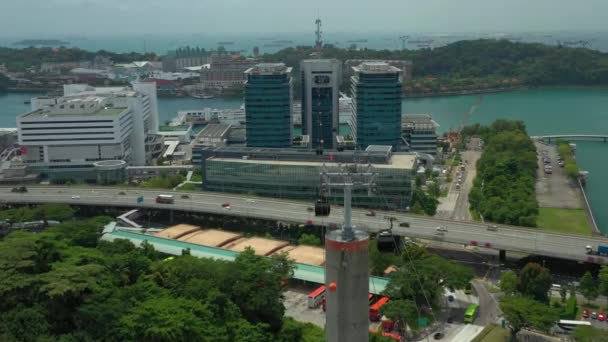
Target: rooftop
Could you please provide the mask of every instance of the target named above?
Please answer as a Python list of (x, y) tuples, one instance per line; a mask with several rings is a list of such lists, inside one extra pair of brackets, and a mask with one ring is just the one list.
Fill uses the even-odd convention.
[(393, 66), (385, 62), (364, 62), (357, 66), (352, 67), (355, 72), (360, 73), (398, 73), (402, 71), (398, 68)]
[[(324, 165), (329, 166), (333, 164), (339, 164), (334, 162), (304, 161), (282, 160), (268, 160), (248, 159), (226, 158), (211, 157), (207, 160), (253, 164), (279, 165), (288, 166), (307, 166), (320, 167)], [(372, 164), (373, 168), (384, 169), (413, 169), (416, 161), (416, 154), (392, 154), (388, 164)]]
[(65, 112), (51, 111), (47, 108), (39, 109), (35, 111), (24, 114), (20, 117), (25, 118), (34, 118), (38, 119), (45, 118), (50, 118), (78, 116), (104, 116), (111, 117), (118, 116), (128, 109), (128, 108), (103, 107), (95, 111), (89, 112), (84, 111)]
[(285, 63), (260, 63), (250, 68), (245, 71), (246, 74), (251, 74), (272, 75), (277, 74), (290, 73), (292, 69), (291, 67), (286, 67)]
[(230, 129), (231, 125), (229, 124), (209, 124), (199, 133), (198, 138), (220, 138), (226, 135), (227, 131)]

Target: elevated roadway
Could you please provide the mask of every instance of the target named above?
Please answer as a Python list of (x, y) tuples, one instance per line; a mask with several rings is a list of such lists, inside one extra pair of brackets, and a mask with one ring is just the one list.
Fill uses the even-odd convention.
[(541, 140), (546, 140), (549, 142), (552, 140), (560, 139), (571, 140), (599, 140), (605, 142), (608, 140), (608, 135), (596, 134), (564, 134), (560, 135), (551, 135), (535, 136), (531, 136), (532, 139)]
[[(80, 205), (164, 209), (191, 212), (208, 213), (257, 218), (296, 223), (305, 223), (309, 221), (318, 225), (338, 224), (342, 222), (343, 210), (338, 206), (332, 206), (331, 216), (325, 217), (316, 217), (307, 210), (313, 204), (289, 200), (260, 198), (230, 194), (203, 192), (187, 193), (190, 198), (181, 198), (186, 193), (157, 190), (141, 190), (110, 188), (44, 187), (28, 187), (28, 193), (12, 193), (10, 187), (0, 187), (0, 203), (61, 203)], [(608, 239), (601, 237), (589, 237), (565, 234), (543, 232), (533, 229), (500, 225), (496, 231), (489, 231), (487, 225), (476, 223), (449, 221), (405, 214), (398, 212), (386, 212), (376, 211), (376, 216), (367, 216), (366, 210), (353, 210), (353, 224), (372, 233), (388, 228), (387, 216), (396, 217), (393, 232), (397, 235), (469, 245), (476, 245), (480, 247), (533, 254), (594, 263), (608, 263), (608, 258), (586, 254), (586, 246), (589, 245), (596, 249), (599, 243), (608, 245)], [(154, 201), (159, 193), (175, 195), (175, 204), (159, 204)], [(403, 222), (409, 222), (410, 228), (398, 226)], [(143, 196), (143, 203), (137, 203), (137, 196)], [(441, 233), (436, 230), (439, 226), (448, 230)], [(229, 209), (221, 207), (225, 203), (231, 204)]]

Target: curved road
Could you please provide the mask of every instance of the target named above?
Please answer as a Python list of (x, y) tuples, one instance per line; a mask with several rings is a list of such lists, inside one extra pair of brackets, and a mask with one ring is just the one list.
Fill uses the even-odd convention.
[[(259, 218), (298, 223), (304, 223), (309, 220), (318, 225), (333, 223), (337, 224), (343, 221), (343, 209), (333, 205), (330, 217), (316, 217), (306, 210), (313, 204), (289, 200), (273, 199), (220, 193), (202, 192), (188, 193), (191, 198), (185, 199), (180, 196), (187, 193), (156, 190), (142, 190), (110, 188), (44, 187), (28, 187), (28, 193), (11, 193), (11, 187), (0, 187), (0, 203), (63, 203), (76, 205), (117, 206), (133, 208), (154, 208)], [(375, 216), (366, 216), (367, 211), (354, 209), (353, 214), (353, 224), (364, 230), (374, 232), (388, 228), (387, 215), (397, 218), (392, 231), (396, 234), (410, 237), (473, 245), (489, 248), (528, 253), (581, 261), (600, 263), (608, 262), (608, 258), (586, 255), (585, 248), (588, 244), (595, 248), (599, 244), (608, 244), (608, 239), (600, 238), (541, 232), (530, 229), (507, 226), (499, 226), (497, 231), (487, 231), (487, 225), (435, 219), (396, 212), (385, 212), (377, 211)], [(155, 202), (156, 196), (161, 193), (175, 195), (175, 204), (159, 204)], [(410, 228), (400, 227), (398, 222), (409, 222)], [(140, 204), (136, 203), (139, 195), (144, 196), (144, 202)], [(443, 227), (448, 230), (442, 233), (437, 232), (437, 227)], [(223, 208), (222, 203), (230, 203), (230, 209)]]

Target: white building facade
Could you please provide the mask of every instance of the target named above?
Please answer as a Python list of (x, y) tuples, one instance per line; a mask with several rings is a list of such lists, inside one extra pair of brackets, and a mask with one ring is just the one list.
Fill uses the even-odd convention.
[(86, 172), (92, 171), (94, 162), (109, 160), (124, 160), (130, 165), (142, 166), (151, 162), (162, 150), (162, 140), (158, 135), (158, 114), (156, 98), (156, 88), (154, 83), (134, 83), (132, 87), (95, 88), (84, 85), (65, 85), (64, 96), (55, 98), (43, 97), (32, 100), (32, 111), (18, 116), (17, 123), (19, 144), (24, 147), (22, 151), (22, 159), (29, 167), (49, 176), (54, 175), (67, 181), (72, 176), (75, 182), (88, 177)]

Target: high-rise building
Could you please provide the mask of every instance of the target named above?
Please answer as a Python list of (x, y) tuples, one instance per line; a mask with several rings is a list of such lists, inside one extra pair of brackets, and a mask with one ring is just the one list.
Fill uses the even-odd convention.
[(291, 68), (282, 63), (261, 63), (245, 71), (246, 78), (245, 91), (246, 134), (247, 146), (254, 147), (290, 147), (292, 143), (292, 87)]
[(401, 138), (401, 95), (402, 89), (401, 70), (383, 62), (366, 62), (352, 68), (355, 75), (351, 76), (352, 87), (351, 92), (353, 100), (353, 132), (358, 149), (364, 149), (370, 145), (389, 145), (398, 150)]
[(436, 130), (439, 125), (432, 119), (431, 115), (425, 114), (409, 114), (402, 117), (402, 134), (404, 141), (402, 150), (407, 151), (429, 154), (432, 155), (437, 155), (437, 135)]
[(302, 133), (309, 136), (311, 148), (317, 149), (321, 147), (327, 149), (334, 149), (336, 145), (336, 135), (338, 134), (339, 122), (339, 87), (341, 79), (341, 64), (338, 60), (332, 59), (317, 59), (313, 60), (304, 60), (301, 62), (302, 100)]
[(94, 164), (101, 161), (122, 160), (129, 164), (138, 166), (145, 165), (160, 154), (162, 147), (162, 139), (156, 134), (158, 130), (158, 113), (156, 99), (156, 87), (154, 83), (134, 83), (132, 87), (120, 87), (96, 88), (80, 84), (65, 85), (63, 97), (41, 97), (32, 99), (32, 110), (17, 117), (19, 144), (24, 147), (22, 159), (30, 168), (47, 175), (52, 180), (95, 181)]

